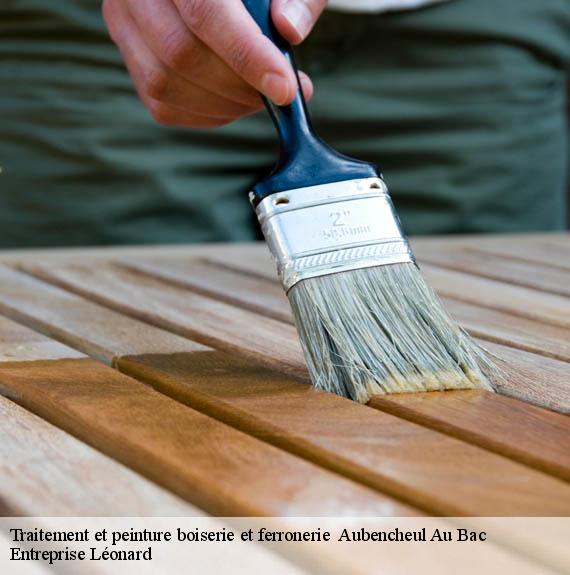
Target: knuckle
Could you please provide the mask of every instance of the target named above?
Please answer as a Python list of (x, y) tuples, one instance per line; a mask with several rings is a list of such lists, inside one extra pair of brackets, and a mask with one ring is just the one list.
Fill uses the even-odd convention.
[(159, 101), (164, 99), (164, 98), (168, 92), (170, 83), (170, 79), (169, 75), (165, 69), (161, 67), (153, 67), (145, 72), (144, 77), (143, 88), (145, 92), (149, 97)]
[(230, 63), (231, 67), (241, 76), (250, 66), (253, 59), (253, 51), (249, 43), (242, 38), (237, 38), (229, 47), (228, 54), (229, 52)]
[(210, 27), (212, 23), (215, 19), (219, 8), (217, 3), (206, 0), (184, 0), (182, 3), (182, 12), (187, 23), (192, 30), (201, 30)]
[(189, 65), (195, 58), (197, 52), (196, 48), (196, 44), (190, 36), (179, 31), (175, 31), (164, 36), (162, 40), (161, 52), (164, 63), (176, 71), (182, 71), (187, 69)]

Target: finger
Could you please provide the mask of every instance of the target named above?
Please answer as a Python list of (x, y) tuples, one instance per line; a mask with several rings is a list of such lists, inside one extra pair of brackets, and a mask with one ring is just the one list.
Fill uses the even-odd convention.
[[(133, 31), (129, 43), (126, 47), (127, 56), (132, 63), (132, 67), (144, 72), (137, 74), (146, 78), (146, 91), (151, 98), (190, 111), (194, 114), (223, 118), (236, 118), (262, 109), (262, 102), (257, 93), (234, 74), (231, 70), (227, 69), (229, 79), (225, 77), (227, 88), (219, 90), (224, 94), (231, 94), (239, 81), (250, 93), (247, 98), (247, 103), (242, 103), (213, 92), (183, 77), (170, 68), (167, 68), (144, 42), (143, 32), (133, 18), (128, 23), (137, 29), (138, 34)], [(211, 58), (210, 68), (218, 63), (225, 66), (218, 57), (200, 42), (194, 54), (204, 50), (211, 55), (203, 60), (206, 65)], [(135, 0), (136, 3), (144, 3), (144, 0)], [(153, 4), (159, 0), (151, 0)]]
[(273, 0), (271, 8), (273, 22), (283, 37), (293, 44), (297, 44), (303, 41), (311, 31), (327, 4), (327, 0)]
[(191, 111), (195, 114), (219, 118), (234, 119), (256, 112), (263, 108), (263, 103), (258, 96), (253, 105), (245, 105), (235, 101), (227, 99), (190, 83), (179, 77), (160, 69), (158, 65), (152, 79), (147, 87), (147, 93), (155, 99), (174, 106)]
[(300, 71), (299, 76), (304, 97), (308, 101), (313, 97), (314, 91), (314, 87), (312, 82), (310, 78), (304, 72)]
[(219, 118), (197, 115), (185, 109), (173, 106), (167, 103), (155, 100), (151, 98), (146, 98), (145, 105), (149, 110), (155, 121), (165, 126), (171, 126), (186, 127), (198, 129), (221, 127), (227, 125), (236, 118)]
[[(157, 59), (144, 42), (134, 22), (122, 4), (118, 3), (113, 20), (109, 22), (111, 31), (120, 47), (122, 54), (139, 94), (145, 103), (151, 100), (164, 103), (171, 107), (179, 108), (181, 112), (190, 113), (192, 117), (199, 116), (229, 120), (255, 112), (263, 106), (258, 97), (254, 106), (246, 106), (209, 92), (204, 89), (189, 82), (168, 69)], [(154, 105), (152, 109), (157, 109), (162, 117), (162, 109)], [(171, 110), (168, 109), (169, 120), (172, 116)], [(163, 123), (161, 118), (156, 118)]]
[(240, 0), (174, 0), (182, 17), (189, 28), (243, 79), (278, 105), (290, 103), (296, 91), (296, 84), (293, 71), (284, 56), (268, 38), (264, 36)]
[(158, 59), (165, 65), (187, 80), (221, 96), (241, 103), (248, 106), (258, 107), (260, 99), (257, 91), (240, 77), (208, 47), (188, 29), (171, 0), (128, 0), (128, 10), (136, 24), (140, 34)]
[[(170, 104), (149, 98), (144, 99), (146, 106), (155, 120), (159, 123), (166, 126), (173, 126), (188, 127), (199, 129), (221, 127), (227, 125), (236, 118), (232, 118), (212, 117), (197, 115), (189, 111)], [(312, 98), (313, 90), (312, 84), (308, 76), (301, 72), (300, 77), (301, 82), (306, 99)], [(244, 117), (257, 112), (259, 110), (251, 110), (239, 116)]]

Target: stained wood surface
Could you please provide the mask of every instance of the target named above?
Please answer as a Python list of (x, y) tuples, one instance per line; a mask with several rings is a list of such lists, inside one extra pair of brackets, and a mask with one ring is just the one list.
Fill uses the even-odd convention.
[(373, 397), (371, 406), (422, 424), (501, 454), (523, 463), (550, 473), (570, 482), (570, 451), (568, 443), (570, 429), (568, 418), (520, 401), (514, 401), (499, 395), (477, 390), (454, 392), (442, 394), (408, 394)]
[[(119, 364), (120, 369), (142, 380), (149, 381), (157, 388), (187, 404), (196, 405), (241, 429), (355, 479), (431, 512), (442, 515), (547, 515), (570, 511), (570, 504), (560, 503), (559, 497), (570, 498), (570, 485), (557, 481), (547, 481), (547, 476), (478, 448), (432, 430), (327, 394), (316, 392), (306, 386), (292, 384), (280, 377), (251, 370), (222, 358), (220, 362), (206, 355), (201, 368), (199, 359), (190, 356), (124, 358)], [(210, 371), (213, 365), (218, 373), (227, 370), (222, 384)], [(540, 498), (535, 494), (542, 484), (545, 490)]]
[[(172, 400), (141, 383), (90, 358), (52, 360), (17, 361), (0, 364), (0, 384), (3, 395), (139, 472), (209, 512), (221, 515), (300, 515), (409, 515), (414, 511), (386, 497), (258, 440)], [(320, 491), (325, 497), (323, 504), (316, 495)]]
[[(57, 252), (0, 254), (0, 313), (12, 319), (0, 321), (0, 387), (8, 421), (34, 421), (27, 441), (51, 452), (39, 438), (55, 433), (72, 454), (85, 449), (94, 459), (93, 467), (109, 465), (132, 475), (145, 485), (180, 505), (212, 513), (298, 515), (402, 515), (420, 513), (455, 515), (561, 515), (570, 514), (570, 418), (554, 412), (570, 412), (570, 300), (566, 283), (570, 270), (561, 255), (570, 253), (568, 236), (540, 236), (536, 238), (485, 238), (431, 239), (414, 242), (423, 269), (453, 315), (495, 356), (504, 376), (497, 383), (498, 394), (479, 392), (439, 393), (376, 397), (367, 407), (311, 389), (286, 298), (276, 280), (273, 265), (264, 245), (137, 248)], [(48, 470), (70, 474), (70, 482), (77, 481), (67, 460), (54, 458)], [(0, 497), (12, 510), (32, 487), (25, 486), (8, 501), (1, 492)], [(532, 258), (549, 249), (556, 257)], [(7, 437), (14, 425), (0, 428)]]

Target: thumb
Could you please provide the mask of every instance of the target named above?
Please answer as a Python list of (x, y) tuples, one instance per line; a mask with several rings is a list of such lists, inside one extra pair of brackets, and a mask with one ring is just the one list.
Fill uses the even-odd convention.
[(300, 44), (307, 36), (320, 16), (326, 5), (327, 0), (273, 0), (272, 5), (272, 18), (275, 25), (283, 37), (292, 44)]

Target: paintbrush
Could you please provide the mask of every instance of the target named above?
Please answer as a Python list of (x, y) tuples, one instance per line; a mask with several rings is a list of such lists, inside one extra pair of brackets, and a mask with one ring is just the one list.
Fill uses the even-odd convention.
[(437, 297), (424, 281), (402, 229), (381, 174), (373, 164), (352, 159), (337, 153), (314, 133), (300, 85), (292, 49), (273, 26), (270, 13), (270, 0), (243, 0), (246, 7), (265, 35), (270, 38), (290, 62), (297, 75), (298, 91), (291, 105), (278, 106), (265, 99), (266, 106), (277, 129), (281, 144), (279, 160), (271, 174), (257, 184), (249, 195), (290, 303), (313, 385), (318, 388), (362, 402), (377, 394), (472, 388), (492, 389), (485, 373), (491, 365), (483, 352), (444, 310)]

